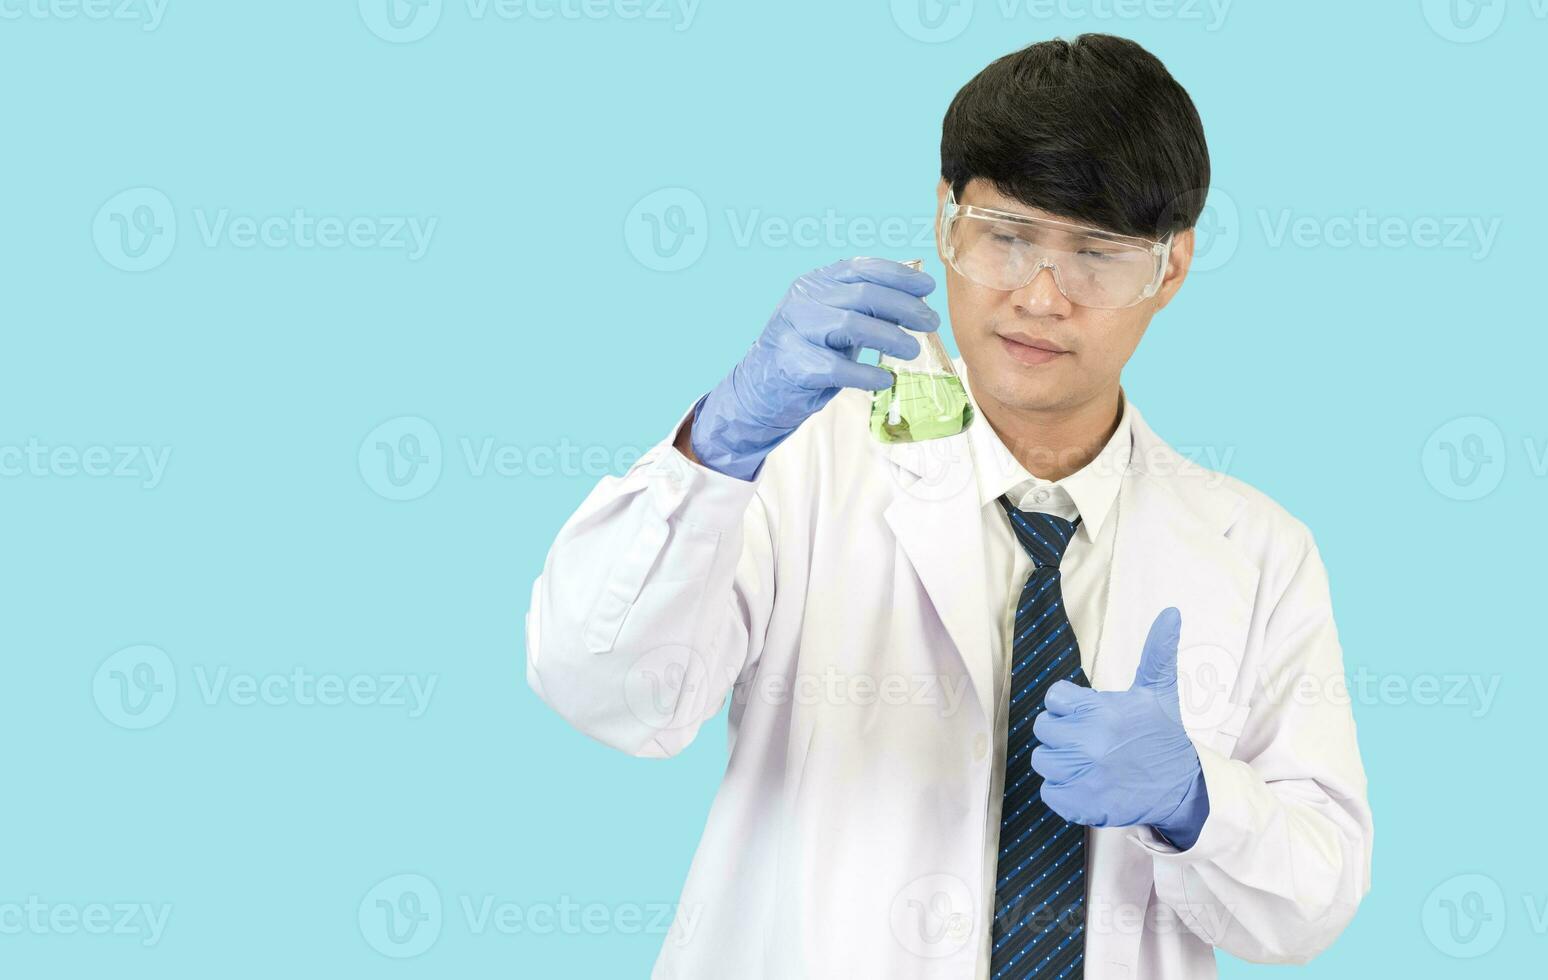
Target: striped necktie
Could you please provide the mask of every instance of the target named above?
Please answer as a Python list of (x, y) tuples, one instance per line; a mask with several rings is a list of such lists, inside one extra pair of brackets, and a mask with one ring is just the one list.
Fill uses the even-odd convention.
[(1047, 688), (1062, 677), (1088, 687), (1073, 629), (1063, 606), (1059, 563), (1079, 524), (1045, 513), (1017, 510), (1003, 495), (1000, 499), (1016, 537), (1035, 565), (1019, 597), (1011, 646), (1010, 701), (992, 940), (991, 973), (993, 980), (1081, 980), (1085, 942), (1085, 827), (1067, 822), (1043, 803), (1039, 791), (1042, 780), (1031, 767), (1030, 755), (1037, 742), (1032, 733), (1034, 719), (1042, 708)]

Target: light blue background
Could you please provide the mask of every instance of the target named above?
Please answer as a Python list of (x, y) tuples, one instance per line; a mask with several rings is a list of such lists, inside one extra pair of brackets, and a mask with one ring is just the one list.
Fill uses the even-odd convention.
[[(923, 249), (859, 244), (855, 219), (929, 215), (945, 105), (987, 61), (1035, 39), (1101, 29), (1136, 37), (1166, 62), (1200, 107), (1216, 168), (1209, 262), (1156, 321), (1124, 379), (1157, 431), (1266, 491), (1313, 527), (1330, 573), (1347, 667), (1392, 686), (1355, 704), (1377, 826), (1374, 889), (1352, 926), (1308, 976), (1521, 976), (1547, 957), (1548, 855), (1535, 828), (1545, 806), (1540, 784), (1545, 450), (1541, 62), (1548, 25), (1527, 0), (1492, 0), (1466, 30), (1441, 5), (1235, 2), (1217, 24), (1208, 8), (1065, 1), (1067, 16), (956, 5), (933, 36), (907, 2), (744, 4), (705, 0), (686, 16), (503, 18), (453, 0), (404, 29), (422, 39), (397, 44), (376, 2), (170, 2), (159, 21), (59, 17), (75, 7), (5, 0), (0, 39), (5, 152), (0, 161), (0, 419), (4, 681), (0, 693), (8, 791), (0, 815), (0, 972), (7, 976), (645, 976), (663, 937), (625, 921), (675, 901), (725, 759), (721, 725), (672, 762), (630, 760), (571, 731), (525, 688), (522, 617), (549, 541), (603, 471), (620, 471), (740, 356), (793, 276), (847, 254), (916, 257)], [(437, 684), (423, 714), (389, 704), (239, 703), (201, 688), (215, 675), (287, 675), (297, 669), (364, 682), (411, 674)], [(359, 246), (328, 248), (207, 241), (200, 222), (295, 213), (366, 221)], [(140, 902), (172, 908), (159, 940), (17, 923), (30, 896), (52, 908)], [(595, 903), (611, 928), (478, 933), (461, 906), (486, 899), (534, 910)], [(82, 475), (67, 453), (18, 464), (28, 447), (170, 452), (161, 478)], [(403, 874), (443, 911), (403, 946), (383, 937), (377, 899), (398, 900)], [(839, 230), (801, 247), (734, 231), (765, 216), (821, 218), (832, 210)], [(1499, 223), (1489, 247), (1425, 247), (1425, 221)], [(369, 233), (406, 217), (437, 222), (423, 256), (373, 244)], [(123, 707), (112, 671), (143, 661), (163, 688), (138, 715)], [(1428, 677), (1447, 695), (1454, 677), (1497, 689), (1491, 702), (1414, 703)], [(1388, 244), (1330, 244), (1359, 215), (1395, 219)], [(654, 251), (641, 205), (691, 233), (677, 250)], [(487, 439), (522, 455), (520, 472), (472, 467)], [(390, 483), (378, 441), (423, 459)], [(1286, 976), (1221, 956), (1224, 977)], [(1453, 933), (1446, 900), (1483, 914)], [(152, 226), (146, 271), (122, 272)], [(1301, 239), (1273, 239), (1280, 220), (1307, 220)]]

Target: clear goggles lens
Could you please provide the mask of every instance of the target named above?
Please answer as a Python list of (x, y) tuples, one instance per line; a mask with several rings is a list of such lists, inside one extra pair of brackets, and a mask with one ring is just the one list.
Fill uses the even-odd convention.
[(984, 287), (1013, 292), (1031, 282), (1045, 267), (1051, 270), (1057, 288), (1071, 303), (1092, 308), (1117, 309), (1134, 305), (1156, 292), (1164, 273), (1171, 237), (1156, 242), (1105, 233), (1073, 224), (959, 205), (950, 197), (943, 217), (942, 238), (946, 257), (956, 271)]

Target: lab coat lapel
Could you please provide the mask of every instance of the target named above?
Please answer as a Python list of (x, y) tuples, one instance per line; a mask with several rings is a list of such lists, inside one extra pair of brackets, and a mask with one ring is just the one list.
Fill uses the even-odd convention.
[[(1134, 453), (1120, 494), (1110, 591), (1092, 677), (1094, 689), (1123, 690), (1131, 685), (1151, 623), (1163, 608), (1176, 605), (1182, 616), (1179, 649), (1179, 692), (1184, 724), (1196, 742), (1229, 754), (1246, 718), (1246, 693), (1238, 693), (1241, 653), (1245, 649), (1259, 574), (1255, 565), (1225, 535), (1244, 501), (1221, 475), (1191, 464), (1152, 432), (1136, 411), (1134, 415)], [(1133, 828), (1105, 828), (1089, 832), (1088, 897), (1095, 923), (1088, 931), (1087, 958), (1092, 976), (1132, 978), (1138, 960), (1141, 932), (1120, 926), (1116, 917), (1147, 907), (1153, 882), (1151, 860), (1132, 837)]]
[(966, 433), (917, 443), (892, 444), (885, 448), (892, 463), (893, 494), (884, 516), (964, 662), (985, 719), (994, 718), (992, 672), (983, 535), (977, 483)]
[(1132, 682), (1151, 623), (1164, 607), (1177, 606), (1182, 618), (1179, 648), (1179, 671), (1185, 723), (1192, 729), (1207, 733), (1231, 722), (1229, 707), (1246, 640), (1258, 579), (1258, 568), (1224, 535), (1244, 501), (1225, 481), (1226, 477), (1190, 463), (1157, 436), (1134, 410), (1134, 450), (1120, 496), (1110, 591), (1092, 677), (1093, 687), (1100, 690), (1126, 690)]

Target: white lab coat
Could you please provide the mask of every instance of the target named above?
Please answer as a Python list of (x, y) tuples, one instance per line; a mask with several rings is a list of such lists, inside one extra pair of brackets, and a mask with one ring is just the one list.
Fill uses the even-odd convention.
[[(793, 980), (799, 978), (976, 980), (991, 909), (982, 906), (994, 694), (979, 501), (965, 435), (916, 444), (882, 445), (867, 432), (869, 393), (845, 389), (769, 456), (756, 482), (739, 481), (690, 462), (671, 446), (678, 426), (621, 477), (605, 477), (561, 530), (533, 590), (526, 626), (529, 685), (580, 731), (637, 756), (673, 756), (730, 697), (730, 760), (653, 974), (659, 980)], [(1195, 847), (1179, 853), (1146, 827), (1089, 830), (1086, 978), (1193, 980), (1215, 976), (1213, 946), (1254, 962), (1303, 962), (1328, 946), (1346, 926), (1369, 885), (1372, 826), (1353, 719), (1340, 683), (1344, 670), (1322, 561), (1306, 527), (1253, 487), (1188, 462), (1152, 432), (1135, 409), (1132, 460), (1120, 492), (1110, 591), (1091, 681), (1096, 690), (1128, 688), (1150, 623), (1169, 604), (1181, 610), (1180, 684), (1185, 722), (1201, 757), (1212, 812)]]

